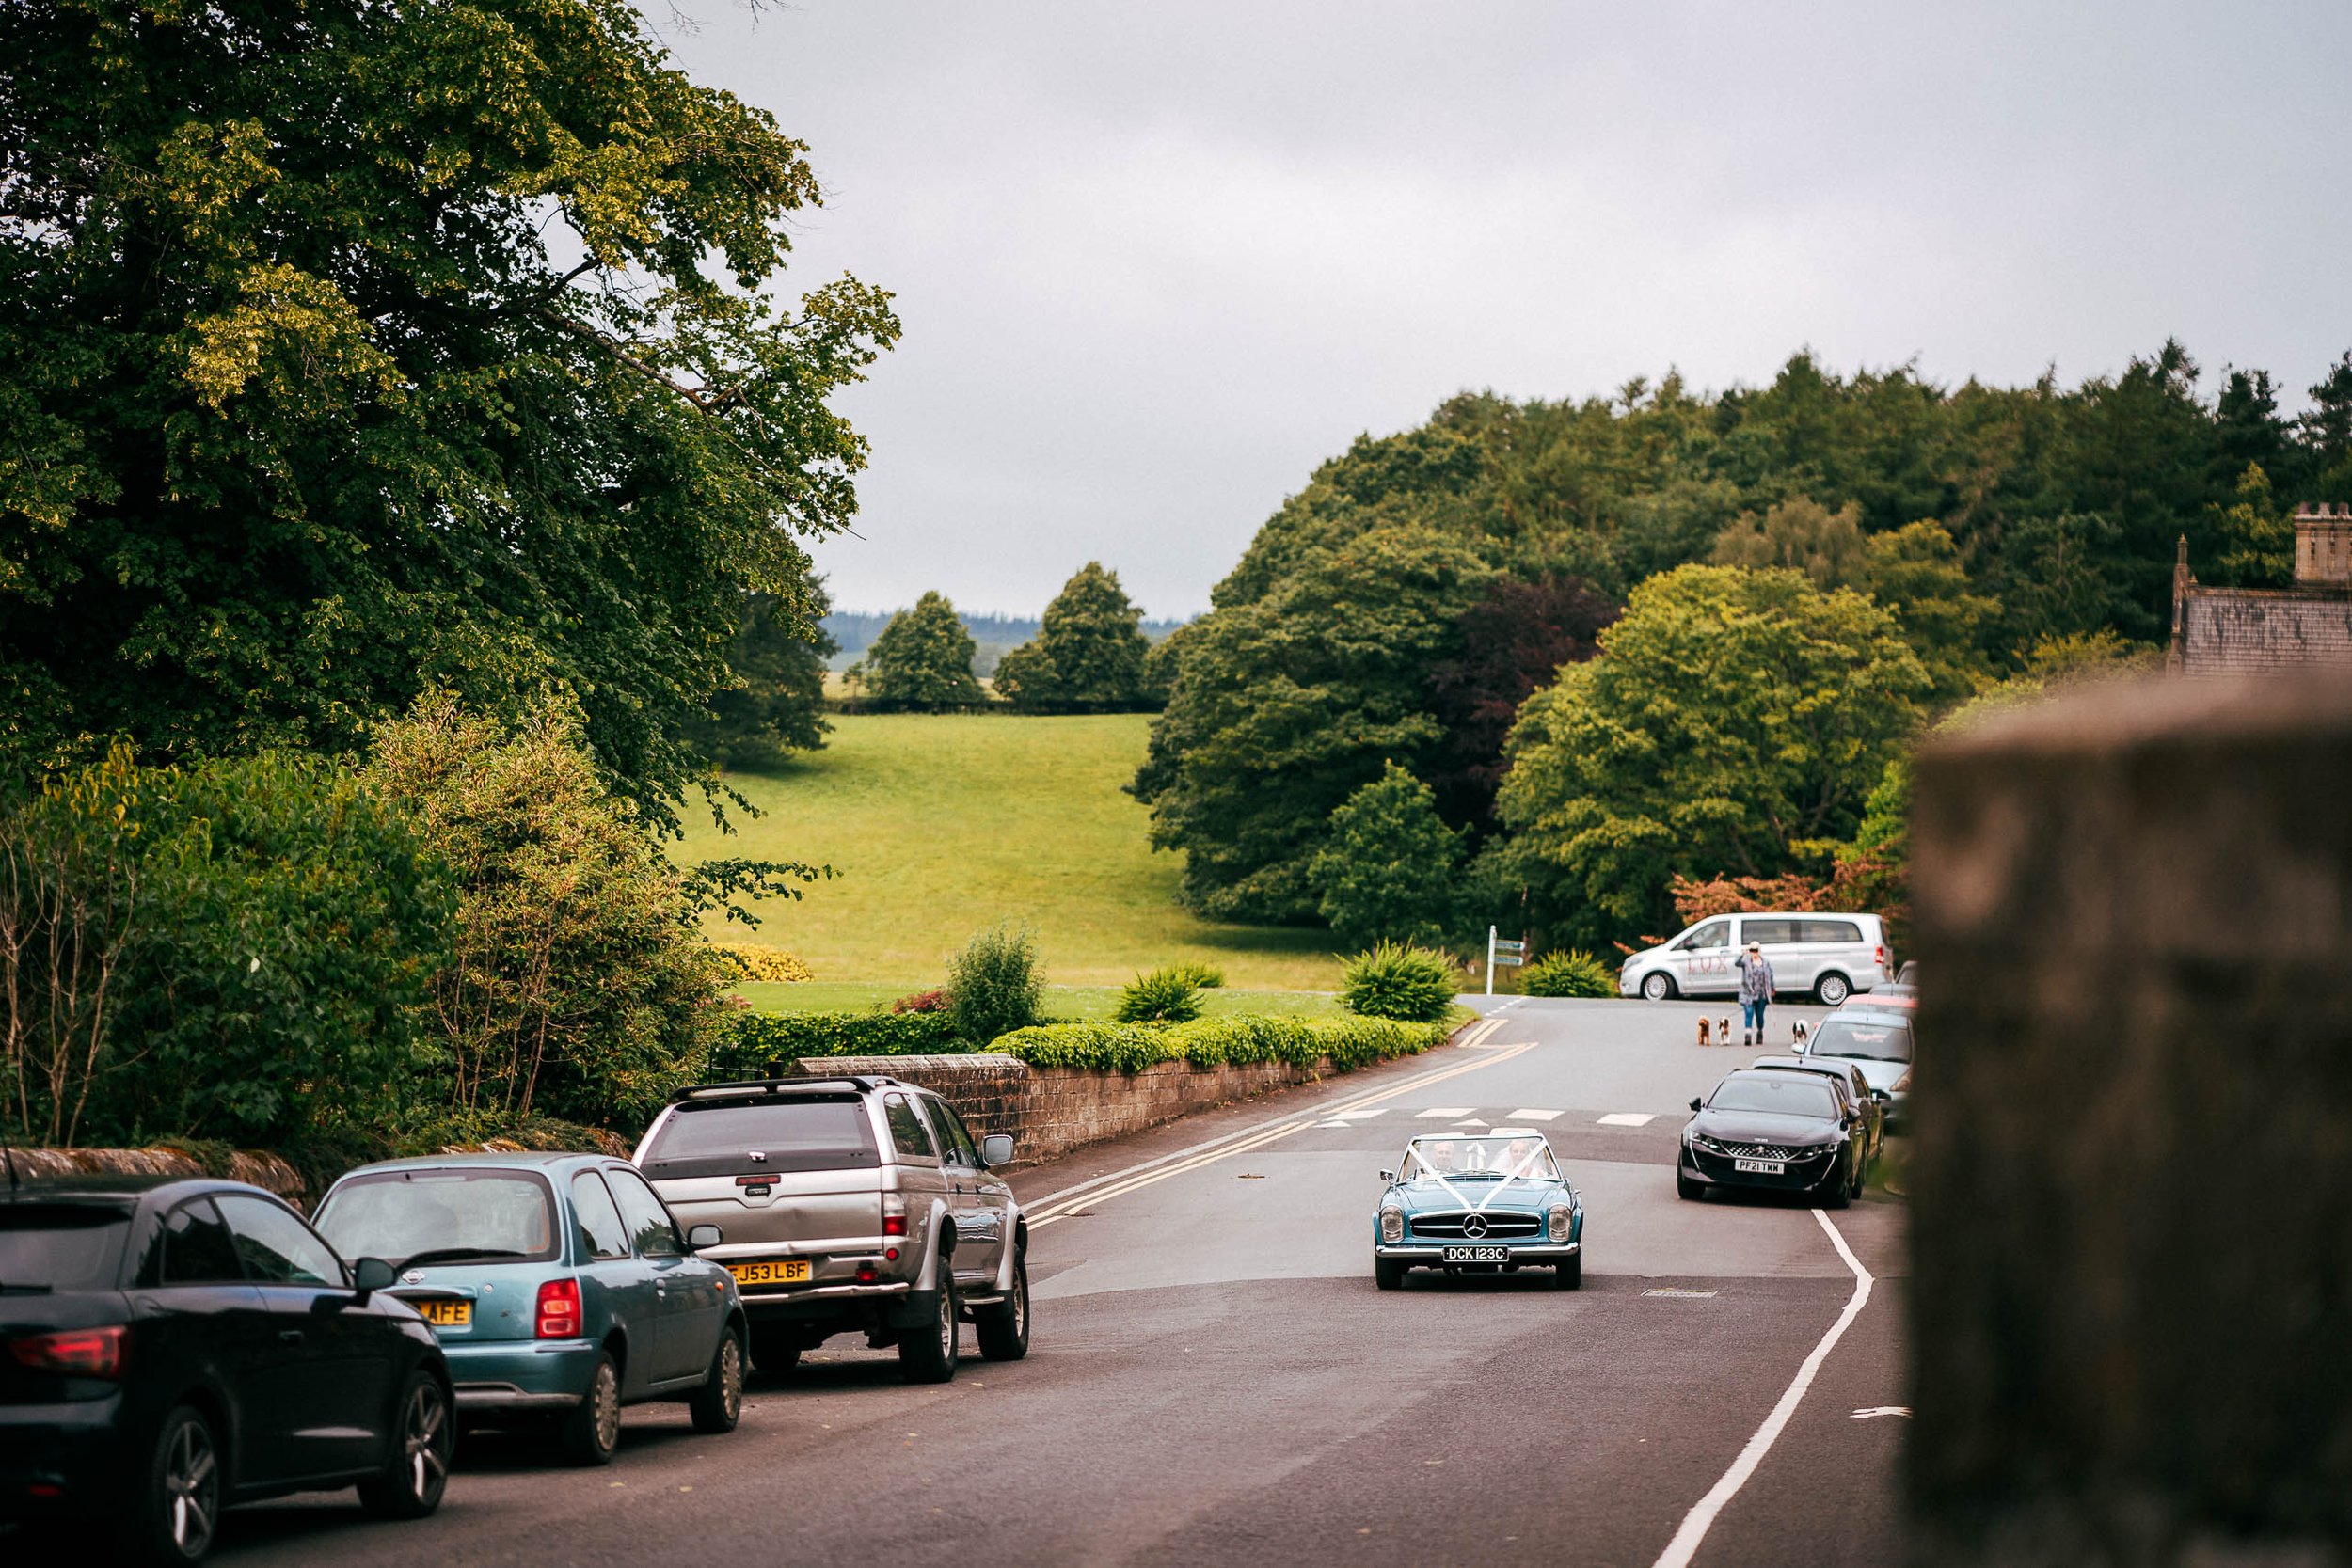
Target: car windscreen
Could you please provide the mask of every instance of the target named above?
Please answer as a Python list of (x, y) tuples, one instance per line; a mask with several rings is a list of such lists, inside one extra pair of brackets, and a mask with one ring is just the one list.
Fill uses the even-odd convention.
[(1546, 1141), (1536, 1136), (1490, 1134), (1481, 1137), (1417, 1137), (1408, 1148), (1399, 1176), (1406, 1182), (1427, 1180), (1558, 1180), (1558, 1170)]
[(860, 1095), (768, 1097), (758, 1101), (686, 1101), (667, 1119), (639, 1163), (647, 1175), (658, 1180), (703, 1175), (800, 1171), (877, 1166), (880, 1160), (867, 1107)]
[(1724, 1080), (1707, 1104), (1712, 1111), (1767, 1113), (1833, 1119), (1837, 1114), (1833, 1089), (1825, 1083), (1804, 1079), (1741, 1075)]
[(130, 1220), (129, 1211), (115, 1205), (34, 1202), (0, 1203), (0, 1289), (25, 1291), (68, 1291), (108, 1288), (114, 1285)]
[(1834, 1018), (1823, 1021), (1814, 1032), (1808, 1054), (1815, 1056), (1904, 1062), (1912, 1061), (1913, 1039), (1910, 1025), (1890, 1020), (1871, 1021)]
[(553, 1259), (560, 1252), (552, 1196), (546, 1181), (533, 1172), (492, 1169), (443, 1168), (377, 1172), (356, 1177), (335, 1188), (317, 1215), (316, 1227), (345, 1259), (379, 1258), (399, 1265), (426, 1254), (440, 1254), (449, 1265)]

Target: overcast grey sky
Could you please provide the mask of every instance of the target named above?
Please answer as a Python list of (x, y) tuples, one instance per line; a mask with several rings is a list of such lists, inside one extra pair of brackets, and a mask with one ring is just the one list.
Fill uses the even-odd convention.
[(1101, 558), (1154, 616), (1196, 612), (1263, 519), (1357, 434), (1407, 428), (1463, 388), (1547, 399), (1599, 393), (1675, 365), (1701, 387), (1762, 382), (1803, 345), (1840, 369), (1915, 361), (1940, 381), (2107, 373), (2178, 334), (2215, 381), (2225, 363), (2271, 369), (2295, 401), (2352, 340), (2352, 138), (2344, 95), (2352, 2), (1990, 0), (1570, 4), (1519, 0), (1007, 4), (812, 0), (749, 12), (734, 0), (677, 0), (692, 30), (648, 9), (689, 72), (771, 108), (811, 150), (828, 201), (800, 227), (798, 287), (848, 271), (896, 292), (907, 336), (840, 404), (873, 443), (857, 532), (816, 549), (842, 608), (892, 609), (936, 586), (965, 609), (1034, 613), (1078, 564)]

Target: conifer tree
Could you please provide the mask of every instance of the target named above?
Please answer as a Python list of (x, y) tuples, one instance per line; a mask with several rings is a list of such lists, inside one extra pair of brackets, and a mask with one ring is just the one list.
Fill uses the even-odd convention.
[(1146, 664), (1151, 646), (1137, 626), (1142, 613), (1124, 592), (1116, 574), (1090, 561), (1064, 585), (1043, 614), (1040, 636), (1007, 655), (998, 666), (993, 679), (998, 695), (1027, 706), (1142, 706), (1152, 696)]
[(971, 670), (977, 644), (949, 601), (936, 591), (928, 591), (911, 610), (899, 612), (876, 639), (861, 664), (866, 688), (873, 698), (884, 704), (913, 707), (939, 707), (984, 702), (986, 696)]

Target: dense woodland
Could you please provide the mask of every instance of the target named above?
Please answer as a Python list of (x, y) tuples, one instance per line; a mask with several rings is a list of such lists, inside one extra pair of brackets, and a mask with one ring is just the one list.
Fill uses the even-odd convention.
[(1157, 842), (1186, 854), (1185, 898), (1204, 912), (1253, 922), (1314, 922), (1334, 912), (1313, 869), (1336, 811), (1396, 763), (1429, 785), (1432, 808), (1457, 838), (1463, 932), (1515, 914), (1588, 941), (1648, 934), (1675, 920), (1674, 878), (1834, 876), (1909, 739), (1984, 689), (2127, 658), (2163, 635), (2177, 540), (2203, 580), (2260, 586), (2287, 580), (2295, 502), (2352, 499), (2352, 354), (2338, 361), (2291, 418), (2267, 372), (2233, 369), (2209, 379), (2175, 342), (2116, 375), (2068, 387), (1935, 386), (1908, 368), (1839, 375), (1801, 353), (1768, 386), (1705, 395), (1674, 375), (1577, 402), (1457, 396), (1418, 430), (1356, 442), (1275, 513), (1214, 595), (1215, 611), (1170, 640), (1175, 689), (1133, 790), (1152, 807)]

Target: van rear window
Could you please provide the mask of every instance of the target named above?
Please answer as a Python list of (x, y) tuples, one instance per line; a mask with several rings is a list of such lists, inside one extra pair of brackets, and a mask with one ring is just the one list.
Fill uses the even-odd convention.
[(1859, 926), (1853, 921), (1808, 919), (1800, 922), (1800, 942), (1815, 943), (1857, 943), (1862, 940)]
[(783, 1097), (754, 1101), (689, 1101), (679, 1105), (648, 1149), (641, 1166), (650, 1175), (659, 1178), (765, 1170), (786, 1172), (880, 1164), (867, 1107), (861, 1097)]

